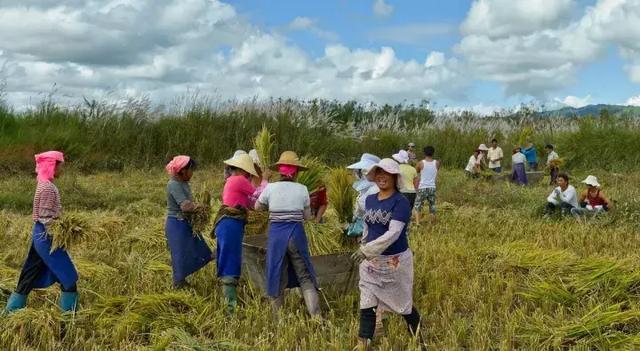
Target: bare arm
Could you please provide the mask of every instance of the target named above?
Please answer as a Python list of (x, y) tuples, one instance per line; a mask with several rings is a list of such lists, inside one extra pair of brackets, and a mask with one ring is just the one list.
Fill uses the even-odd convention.
[(322, 218), (328, 207), (327, 205), (321, 205), (318, 209), (315, 220), (318, 224), (322, 219)]

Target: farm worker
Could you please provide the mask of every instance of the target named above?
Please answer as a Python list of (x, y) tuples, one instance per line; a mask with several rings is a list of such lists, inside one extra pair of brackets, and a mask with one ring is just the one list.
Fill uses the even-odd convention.
[[(224, 167), (224, 178), (225, 180), (231, 176), (231, 172), (228, 166), (226, 164)], [(232, 159), (238, 156), (245, 154), (247, 154), (247, 152), (243, 150), (236, 150), (233, 155), (232, 158)]]
[(364, 153), (358, 162), (357, 162), (346, 167), (349, 169), (354, 170), (354, 175), (356, 180), (353, 185), (354, 190), (358, 193), (354, 207), (355, 208), (353, 221), (349, 226), (347, 232), (347, 236), (361, 236), (364, 229), (364, 219), (366, 198), (370, 195), (375, 194), (379, 191), (376, 184), (367, 178), (367, 174), (371, 168), (380, 161), (380, 158), (372, 154)]
[(326, 186), (322, 185), (316, 190), (310, 194), (310, 208), (312, 217), (315, 223), (323, 223), (323, 216), (326, 211), (328, 207), (328, 198)]
[(491, 146), (488, 151), (487, 154), (489, 162), (489, 168), (496, 173), (502, 173), (501, 161), (504, 157), (503, 150), (498, 145), (497, 139), (494, 138), (491, 142)]
[(525, 146), (523, 147), (521, 151), (525, 156), (530, 170), (534, 171), (537, 170), (538, 161), (537, 160), (537, 151), (535, 147), (531, 142), (527, 142)]
[(416, 188), (415, 183), (418, 178), (418, 174), (415, 167), (409, 166), (409, 156), (408, 152), (404, 150), (400, 150), (400, 151), (391, 157), (400, 164), (400, 170), (402, 177), (403, 182), (399, 185), (399, 189), (402, 195), (405, 196), (410, 203), (410, 206), (413, 208), (416, 198)]
[(281, 154), (278, 162), (274, 164), (272, 168), (280, 173), (280, 181), (268, 185), (257, 200), (256, 210), (269, 209), (269, 229), (266, 259), (266, 276), (267, 294), (270, 298), (274, 312), (279, 311), (283, 303), (283, 289), (288, 288), (300, 287), (309, 314), (315, 317), (320, 317), (320, 311), (315, 270), (311, 262), (308, 245), (303, 223), (305, 219), (312, 219), (310, 208), (310, 198), (307, 188), (302, 184), (295, 182), (296, 175), (307, 168), (300, 164), (298, 155), (292, 151), (286, 151)]
[(526, 157), (521, 151), (521, 146), (517, 146), (513, 149), (512, 160), (512, 171), (511, 180), (516, 183), (520, 185), (527, 185), (528, 181), (525, 166), (526, 161)]
[(440, 168), (440, 163), (438, 160), (434, 160), (433, 157), (435, 150), (433, 146), (426, 146), (423, 151), (425, 156), (423, 160), (416, 166), (416, 170), (419, 175), (419, 179), (414, 180), (417, 188), (417, 196), (414, 209), (416, 218), (416, 224), (420, 225), (422, 214), (421, 213), (425, 203), (428, 203), (431, 224), (434, 225), (436, 222), (436, 181), (438, 172)]
[(563, 216), (571, 212), (571, 210), (578, 207), (578, 202), (576, 189), (571, 185), (569, 183), (569, 176), (565, 173), (558, 174), (557, 183), (558, 185), (547, 198), (547, 204), (545, 208), (545, 217), (549, 216), (558, 208), (559, 208)]
[(481, 170), (479, 157), (480, 158), (482, 154), (482, 153), (478, 148), (470, 157), (467, 164), (465, 168), (465, 175), (472, 178), (476, 178), (478, 177)]
[(413, 282), (413, 256), (409, 246), (407, 230), (412, 215), (409, 203), (398, 191), (401, 176), (399, 166), (394, 160), (386, 158), (382, 160), (371, 169), (369, 177), (375, 180), (380, 192), (369, 196), (366, 200), (365, 227), (361, 247), (351, 256), (359, 265), (360, 315), (359, 342), (361, 348), (368, 349), (374, 335), (377, 310), (394, 312), (403, 316), (412, 334), (419, 336), (420, 314), (413, 304), (412, 298)]
[(611, 202), (601, 190), (601, 186), (596, 176), (589, 175), (582, 183), (587, 185), (587, 189), (580, 194), (578, 203), (580, 207), (573, 208), (571, 211), (572, 215), (580, 222), (582, 216), (592, 215), (594, 217), (609, 210), (612, 206)]
[(179, 289), (190, 286), (185, 279), (206, 265), (212, 258), (212, 252), (204, 240), (198, 235), (194, 235), (191, 225), (184, 215), (196, 211), (198, 207), (194, 202), (189, 184), (196, 166), (195, 161), (188, 156), (181, 155), (175, 157), (164, 167), (170, 176), (167, 186), (167, 217), (165, 227), (165, 233), (171, 255), (174, 288)]
[(553, 145), (548, 144), (545, 146), (545, 150), (548, 154), (546, 164), (549, 170), (550, 174), (550, 185), (556, 184), (557, 176), (558, 178), (559, 169), (557, 164), (557, 160), (559, 160), (559, 156), (555, 150)]
[(480, 170), (485, 168), (487, 164), (488, 153), (489, 149), (485, 144), (480, 144), (477, 149), (478, 151), (479, 149), (480, 153), (477, 158), (477, 164)]
[(35, 155), (37, 179), (37, 185), (33, 202), (33, 208), (32, 217), (34, 222), (30, 248), (22, 269), (15, 292), (11, 293), (5, 310), (9, 313), (25, 307), (29, 293), (34, 289), (47, 288), (55, 283), (59, 283), (62, 291), (59, 303), (62, 312), (72, 312), (76, 310), (78, 299), (78, 295), (76, 283), (78, 279), (77, 271), (67, 251), (63, 247), (52, 251), (52, 238), (49, 231), (53, 222), (60, 218), (62, 211), (59, 192), (53, 181), (61, 175), (65, 157), (61, 151), (49, 151)]
[(409, 162), (411, 163), (416, 161), (417, 157), (415, 152), (416, 144), (412, 142), (411, 142), (407, 145), (407, 149), (406, 150), (408, 154)]
[(222, 205), (215, 219), (214, 230), (217, 243), (216, 261), (217, 269), (217, 276), (221, 279), (223, 286), (223, 292), (226, 302), (227, 313), (232, 315), (237, 305), (237, 286), (241, 272), (242, 244), (248, 216), (247, 210), (254, 207), (256, 189), (250, 181), (250, 177), (257, 177), (258, 175), (251, 157), (247, 154), (242, 154), (223, 162), (232, 173), (225, 183), (222, 196)]

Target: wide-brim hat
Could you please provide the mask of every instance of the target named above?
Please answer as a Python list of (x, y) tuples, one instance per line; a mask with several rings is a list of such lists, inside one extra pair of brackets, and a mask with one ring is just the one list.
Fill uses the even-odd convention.
[(284, 165), (295, 166), (300, 170), (305, 170), (308, 168), (307, 167), (301, 164), (298, 156), (295, 152), (291, 151), (284, 151), (281, 155), (278, 161), (271, 167), (273, 170), (277, 170), (277, 166)]
[(478, 150), (483, 151), (487, 151), (490, 149), (484, 144), (480, 144), (477, 149)]
[(405, 150), (401, 150), (397, 153), (392, 155), (392, 158), (396, 161), (401, 164), (408, 163), (409, 161), (409, 155), (407, 151)]
[(371, 167), (367, 176), (370, 181), (375, 181), (375, 174), (377, 169), (381, 169), (386, 172), (393, 175), (397, 175), (396, 187), (399, 187), (402, 180), (402, 176), (400, 170), (400, 165), (394, 160), (390, 158), (385, 158), (376, 164)]
[(592, 175), (588, 175), (586, 179), (582, 181), (582, 183), (596, 187), (600, 187), (600, 183), (598, 181), (597, 177), (596, 177)]
[(348, 169), (361, 170), (368, 171), (372, 168), (371, 167), (378, 163), (381, 159), (378, 157), (372, 154), (367, 153), (363, 153), (359, 161), (346, 167)]
[(246, 154), (239, 154), (235, 156), (230, 159), (224, 161), (225, 164), (234, 167), (241, 169), (254, 176), (258, 176), (257, 172), (254, 166), (253, 160), (249, 155), (245, 153)]

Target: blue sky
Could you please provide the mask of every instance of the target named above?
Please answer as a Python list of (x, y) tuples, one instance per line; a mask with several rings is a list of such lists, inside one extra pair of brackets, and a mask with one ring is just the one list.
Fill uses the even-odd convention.
[(194, 91), (220, 99), (317, 98), (383, 103), (412, 103), (427, 100), (440, 107), (469, 108), (484, 112), (529, 102), (554, 107), (603, 103), (640, 105), (640, 0), (403, 0), (327, 0), (321, 1), (261, 0), (25, 0), (18, 2), (0, 1), (0, 32), (15, 34), (0, 37), (0, 82), (4, 88), (4, 99), (21, 109), (54, 87), (60, 99), (69, 102), (90, 98), (121, 98), (145, 96), (161, 104)]

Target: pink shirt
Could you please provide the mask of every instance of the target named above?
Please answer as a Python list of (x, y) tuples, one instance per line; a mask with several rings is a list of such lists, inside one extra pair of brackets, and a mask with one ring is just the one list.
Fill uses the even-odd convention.
[(223, 192), (223, 204), (230, 207), (235, 207), (239, 205), (244, 208), (251, 208), (250, 196), (255, 192), (255, 189), (247, 177), (237, 175), (227, 178)]

